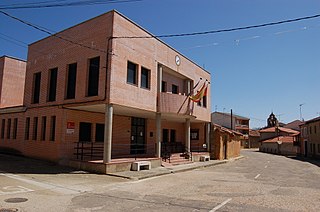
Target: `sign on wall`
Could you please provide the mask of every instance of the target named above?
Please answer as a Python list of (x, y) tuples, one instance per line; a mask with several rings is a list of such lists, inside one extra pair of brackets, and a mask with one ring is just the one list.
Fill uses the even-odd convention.
[(67, 122), (67, 127), (66, 134), (70, 134), (68, 135), (73, 134), (74, 134), (75, 128), (75, 122)]

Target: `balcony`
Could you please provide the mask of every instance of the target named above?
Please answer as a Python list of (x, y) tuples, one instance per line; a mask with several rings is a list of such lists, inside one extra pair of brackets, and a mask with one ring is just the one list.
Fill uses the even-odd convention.
[[(190, 101), (186, 100), (187, 96), (175, 94), (167, 93), (160, 93), (159, 112), (166, 113), (173, 113), (177, 114), (181, 106), (182, 106), (181, 110), (180, 110), (179, 114), (190, 114), (190, 107), (188, 104), (188, 102)], [(183, 103), (183, 107), (182, 105)]]

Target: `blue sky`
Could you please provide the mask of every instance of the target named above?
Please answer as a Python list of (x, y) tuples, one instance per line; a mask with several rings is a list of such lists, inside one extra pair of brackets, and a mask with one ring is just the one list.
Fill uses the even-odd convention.
[[(212, 74), (212, 110), (229, 112), (232, 108), (234, 113), (251, 118), (251, 127), (261, 127), (266, 125), (266, 120), (272, 110), (282, 122), (289, 122), (300, 118), (299, 104), (303, 104), (302, 109), (302, 115), (305, 121), (320, 115), (320, 17), (315, 19), (269, 27), (226, 33), (177, 38), (166, 38), (162, 40), (207, 70)], [(89, 6), (30, 9), (4, 10), (14, 16), (57, 32), (110, 10), (115, 9), (155, 35), (195, 32), (238, 27), (253, 25), (320, 14), (320, 0), (180, 0), (143, 0), (138, 2)], [(25, 45), (39, 40), (47, 35), (0, 14), (0, 55), (8, 55), (24, 59), (27, 57), (27, 49)], [(2, 0), (0, 5), (41, 1), (45, 0)], [(18, 45), (7, 40), (19, 40)]]

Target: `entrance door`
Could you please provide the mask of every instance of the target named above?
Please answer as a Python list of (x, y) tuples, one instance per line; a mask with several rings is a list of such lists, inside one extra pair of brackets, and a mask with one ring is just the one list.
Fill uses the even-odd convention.
[(130, 154), (144, 154), (146, 153), (145, 134), (145, 119), (132, 117), (131, 122), (131, 143)]
[(305, 157), (309, 156), (308, 155), (308, 142), (306, 140), (304, 144), (305, 148)]

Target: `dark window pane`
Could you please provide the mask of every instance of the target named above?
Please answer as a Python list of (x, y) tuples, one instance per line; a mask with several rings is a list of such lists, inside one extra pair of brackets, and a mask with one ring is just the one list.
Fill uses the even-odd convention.
[(96, 124), (96, 132), (95, 139), (96, 137), (96, 142), (103, 142), (104, 140), (104, 129), (105, 125), (103, 124)]
[(137, 82), (136, 76), (137, 78), (137, 65), (133, 63), (128, 61), (127, 68), (127, 82), (133, 84), (137, 84), (136, 80)]
[(29, 136), (30, 126), (30, 117), (28, 117), (26, 118), (25, 129), (25, 140), (29, 140)]
[(49, 83), (49, 88), (48, 101), (55, 101), (56, 99), (57, 80), (57, 77), (58, 69), (56, 68), (50, 70)]
[(32, 138), (33, 140), (37, 140), (38, 126), (38, 117), (34, 117), (33, 122), (33, 131)]
[(141, 87), (144, 88), (150, 88), (149, 78), (150, 72), (151, 71), (147, 69), (142, 67), (141, 70)]
[(1, 132), (1, 138), (4, 139), (5, 133), (5, 119), (2, 119)]
[(46, 139), (46, 116), (44, 116), (42, 117), (41, 132), (41, 140), (45, 141)]
[(7, 130), (7, 139), (10, 139), (11, 131), (11, 119), (8, 119)]
[(88, 96), (96, 96), (98, 95), (99, 81), (99, 73), (100, 61), (100, 57), (96, 57), (89, 60), (89, 68), (88, 85)]
[(14, 140), (15, 139), (17, 138), (17, 133), (18, 119), (16, 118), (14, 118), (13, 129), (13, 136), (12, 134)]
[(173, 84), (172, 85), (172, 93), (174, 94), (178, 94), (179, 90), (178, 91), (178, 86)]
[(92, 124), (91, 123), (81, 122), (80, 121), (79, 134), (79, 141), (82, 142), (91, 142), (91, 132), (92, 126), (91, 128)]
[(167, 92), (167, 83), (164, 81), (162, 81), (162, 86), (161, 90), (162, 88), (161, 92)]
[(56, 116), (51, 116), (51, 120), (50, 123), (51, 121), (50, 132), (50, 141), (54, 141), (55, 139), (55, 135), (56, 121)]
[(41, 77), (41, 72), (39, 72), (34, 74), (33, 83), (33, 90), (32, 103), (39, 103), (40, 93)]
[(73, 99), (75, 98), (76, 86), (77, 67), (77, 63), (72, 63), (74, 64), (69, 64), (68, 67), (67, 85), (66, 90), (66, 99)]

